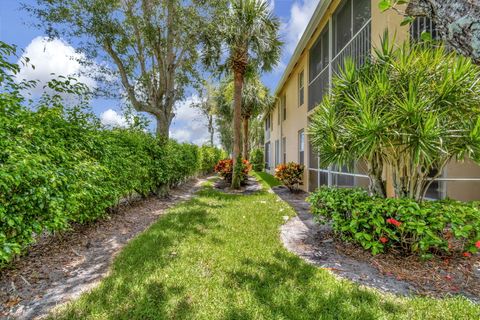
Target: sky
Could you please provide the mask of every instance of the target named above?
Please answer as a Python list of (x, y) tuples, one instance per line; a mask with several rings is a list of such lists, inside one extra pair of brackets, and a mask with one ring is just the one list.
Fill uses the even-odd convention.
[[(79, 73), (84, 67), (75, 60), (80, 56), (74, 46), (63, 39), (46, 42), (44, 30), (33, 28), (30, 23), (31, 17), (24, 11), (20, 9), (22, 3), (30, 3), (34, 4), (35, 0), (0, 0), (0, 41), (18, 46), (19, 51), (16, 55), (30, 58), (30, 63), (36, 66), (34, 70), (30, 67), (22, 67), (19, 78), (29, 80), (39, 80), (41, 84), (52, 78), (51, 74), (62, 75), (66, 76)], [(281, 21), (280, 37), (284, 43), (281, 60), (273, 71), (262, 76), (262, 80), (273, 92), (314, 10), (320, 0), (268, 0), (275, 14)], [(175, 116), (170, 131), (171, 137), (181, 142), (191, 142), (199, 145), (207, 142), (209, 137), (205, 121), (199, 113), (191, 105), (199, 100), (198, 96), (193, 91), (176, 105)], [(96, 98), (92, 102), (92, 109), (107, 127), (126, 126), (127, 122), (122, 112), (122, 101), (118, 100)], [(87, 78), (78, 79), (90, 86), (95, 86), (95, 80)], [(38, 85), (34, 94), (40, 95), (43, 85)], [(11, 57), (11, 61), (17, 61), (20, 57)]]

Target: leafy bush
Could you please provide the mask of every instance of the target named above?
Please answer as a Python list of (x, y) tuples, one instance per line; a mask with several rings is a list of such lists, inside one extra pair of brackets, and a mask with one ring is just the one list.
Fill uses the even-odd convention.
[(200, 165), (200, 171), (204, 174), (210, 173), (214, 171), (214, 167), (222, 157), (222, 152), (220, 149), (213, 147), (205, 145), (203, 145), (200, 149), (200, 158), (201, 156)]
[(275, 169), (275, 177), (283, 183), (292, 192), (299, 191), (299, 186), (303, 184), (302, 179), (303, 178), (304, 166), (294, 162), (290, 162), (286, 164), (279, 164)]
[(255, 148), (251, 153), (250, 159), (252, 164), (253, 170), (260, 172), (264, 170), (264, 154), (261, 148)]
[(480, 247), (480, 211), (478, 203), (465, 203), (451, 200), (418, 202), (408, 198), (403, 199), (374, 197), (369, 196), (367, 192), (361, 189), (343, 189), (322, 187), (308, 197), (313, 214), (318, 216), (323, 221), (332, 221), (334, 230), (346, 240), (354, 241), (373, 253), (377, 254), (389, 249), (393, 249), (404, 254), (419, 254), (426, 258), (430, 257), (434, 254), (457, 254), (462, 253), (467, 256), (478, 251)]
[[(216, 172), (224, 179), (228, 182), (230, 183), (232, 180), (234, 166), (233, 163), (233, 159), (223, 159), (225, 160), (220, 160), (215, 167), (214, 170)], [(248, 160), (243, 159), (245, 160), (242, 160), (242, 182), (245, 182), (247, 180), (248, 174), (251, 171), (252, 167)]]
[[(92, 221), (106, 214), (106, 209), (117, 205), (120, 199), (135, 193), (145, 196), (156, 192), (160, 187), (167, 188), (195, 175), (207, 165), (200, 162), (202, 153), (197, 146), (169, 141), (163, 142), (137, 128), (105, 130), (95, 116), (89, 112), (83, 97), (79, 97), (77, 106), (63, 107), (60, 94), (42, 97), (38, 105), (33, 109), (24, 105), (25, 99), (20, 93), (25, 84), (16, 84), (12, 77), (18, 70), (18, 66), (9, 63), (1, 56), (12, 52), (13, 48), (0, 42), (0, 110), (0, 266), (22, 251), (34, 241), (35, 236), (44, 232), (54, 232), (68, 229), (71, 224)], [(51, 89), (77, 95), (82, 87), (72, 85), (70, 78), (51, 83)], [(208, 150), (212, 153), (221, 154), (218, 150)]]

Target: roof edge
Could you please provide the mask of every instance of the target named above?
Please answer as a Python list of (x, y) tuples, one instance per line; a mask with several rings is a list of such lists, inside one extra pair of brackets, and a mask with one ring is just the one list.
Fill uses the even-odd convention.
[(327, 9), (334, 0), (320, 0), (315, 10), (296, 47), (293, 54), (290, 59), (274, 92), (274, 95), (277, 96), (283, 87), (288, 77), (293, 69), (301, 54), (305, 48), (308, 42), (314, 33), (320, 21), (323, 17)]

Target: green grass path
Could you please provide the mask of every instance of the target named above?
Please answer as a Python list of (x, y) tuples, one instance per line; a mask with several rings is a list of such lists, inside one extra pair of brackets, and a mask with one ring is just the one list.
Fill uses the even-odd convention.
[[(424, 298), (404, 299), (366, 289), (347, 281), (339, 280), (327, 272), (310, 265), (284, 249), (279, 238), (279, 229), (285, 215), (294, 215), (293, 210), (273, 194), (265, 192), (247, 196), (223, 194), (207, 186), (196, 197), (173, 208), (148, 230), (129, 243), (116, 259), (110, 275), (95, 289), (56, 313), (54, 317), (62, 319), (480, 319), (480, 308), (463, 299), (455, 298), (440, 300)], [(262, 182), (266, 187), (269, 182)]]

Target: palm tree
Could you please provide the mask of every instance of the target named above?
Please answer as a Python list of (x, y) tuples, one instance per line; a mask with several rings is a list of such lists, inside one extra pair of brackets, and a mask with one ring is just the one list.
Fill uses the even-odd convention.
[[(269, 90), (261, 81), (257, 74), (245, 77), (243, 85), (242, 92), (241, 116), (242, 120), (243, 142), (243, 158), (248, 160), (249, 158), (250, 143), (249, 124), (251, 119), (253, 119), (268, 110), (274, 102), (274, 98), (269, 94)], [(223, 100), (229, 103), (234, 102), (235, 83), (232, 78), (227, 78), (227, 82), (224, 83), (223, 87), (220, 91), (223, 96)]]
[[(229, 10), (225, 18), (217, 23), (218, 30), (215, 30), (220, 38), (207, 40), (207, 51), (204, 57), (207, 64), (223, 67), (231, 71), (234, 79), (234, 113), (233, 120), (234, 142), (233, 151), (234, 167), (238, 168), (241, 164), (241, 157), (240, 153), (241, 147), (242, 101), (242, 92), (245, 75), (253, 71), (270, 71), (275, 64), (279, 61), (281, 44), (278, 33), (280, 24), (278, 19), (272, 15), (269, 5), (263, 0), (232, 0), (230, 4)], [(241, 180), (240, 172), (236, 169), (232, 181), (232, 188), (239, 188)], [(224, 55), (223, 48), (228, 50), (226, 62), (222, 66), (221, 59)]]

